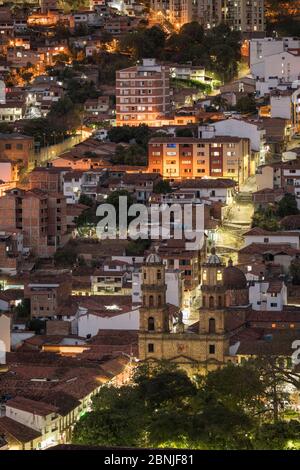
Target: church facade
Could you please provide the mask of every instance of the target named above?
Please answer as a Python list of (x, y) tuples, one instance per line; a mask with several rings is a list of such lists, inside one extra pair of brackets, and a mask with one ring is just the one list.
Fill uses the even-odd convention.
[(169, 315), (166, 303), (165, 268), (157, 253), (148, 256), (142, 270), (143, 286), (142, 284), (143, 303), (140, 313), (139, 348), (139, 360), (149, 362), (166, 360), (176, 363), (190, 373), (203, 373), (217, 368), (229, 362), (235, 362), (235, 357), (230, 352), (230, 340), (231, 332), (235, 331), (245, 323), (245, 316), (243, 312), (248, 306), (248, 290), (246, 278), (243, 273), (231, 263), (226, 267), (212, 249), (212, 253), (208, 258), (207, 262), (202, 264), (201, 275), (202, 306), (199, 310), (199, 321), (187, 328), (183, 323), (180, 313), (175, 326)]

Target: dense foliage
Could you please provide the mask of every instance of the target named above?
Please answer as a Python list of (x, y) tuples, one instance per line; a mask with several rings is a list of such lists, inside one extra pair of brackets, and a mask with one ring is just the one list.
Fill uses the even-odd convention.
[(292, 445), (299, 446), (299, 422), (288, 422), (282, 421), (283, 402), (282, 385), (290, 380), (278, 372), (276, 362), (265, 358), (258, 360), (246, 362), (239, 366), (230, 365), (202, 376), (196, 376), (192, 379), (174, 365), (163, 362), (152, 368), (142, 364), (136, 370), (132, 384), (119, 387), (104, 386), (93, 400), (93, 411), (84, 415), (74, 428), (73, 442), (80, 444), (127, 446), (138, 447), (144, 446), (210, 449), (252, 449), (273, 448), (284, 449)]

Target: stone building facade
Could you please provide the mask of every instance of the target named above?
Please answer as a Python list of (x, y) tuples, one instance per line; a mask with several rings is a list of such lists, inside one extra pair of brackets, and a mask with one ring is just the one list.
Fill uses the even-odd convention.
[[(213, 370), (223, 365), (227, 362), (235, 362), (236, 358), (230, 354), (230, 341), (231, 331), (243, 326), (245, 322), (245, 316), (248, 304), (248, 291), (247, 282), (244, 274), (230, 262), (229, 267), (223, 264), (213, 250), (207, 261), (202, 264), (202, 306), (199, 311), (199, 321), (187, 328), (182, 321), (182, 316), (179, 312), (175, 325), (169, 316), (165, 299), (165, 279), (164, 266), (158, 254), (149, 255), (142, 270), (143, 280), (143, 304), (140, 310), (139, 355), (141, 361), (153, 362), (161, 360), (167, 360), (176, 363), (190, 373), (198, 372), (203, 373), (209, 370)], [(238, 309), (230, 308), (239, 305)]]

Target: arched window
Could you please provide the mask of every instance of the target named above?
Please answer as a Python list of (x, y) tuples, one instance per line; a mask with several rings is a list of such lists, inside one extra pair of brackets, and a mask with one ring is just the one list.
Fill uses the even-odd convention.
[(214, 318), (210, 318), (209, 321), (209, 333), (215, 333), (216, 331), (216, 323)]
[(217, 272), (217, 281), (222, 281), (222, 272), (223, 271), (219, 270)]
[(202, 306), (205, 307), (206, 307), (206, 296), (203, 296), (202, 299)]
[(148, 331), (154, 331), (155, 329), (155, 321), (153, 317), (149, 317), (148, 320)]
[(211, 296), (209, 298), (209, 308), (214, 308), (214, 298), (215, 297)]
[(154, 302), (153, 295), (150, 295), (149, 298), (149, 307), (153, 307), (154, 306)]
[(204, 281), (208, 280), (207, 279), (207, 271), (205, 270), (204, 269), (203, 274), (202, 276)]
[(161, 270), (157, 271), (157, 280), (161, 280), (161, 271), (159, 271)]

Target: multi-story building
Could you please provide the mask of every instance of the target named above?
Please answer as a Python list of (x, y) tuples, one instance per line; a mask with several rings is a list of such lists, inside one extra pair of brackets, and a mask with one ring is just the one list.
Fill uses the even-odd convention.
[(29, 189), (38, 189), (49, 192), (53, 193), (62, 192), (63, 186), (63, 175), (67, 172), (66, 168), (64, 171), (62, 168), (53, 167), (50, 163), (48, 167), (37, 167), (32, 170), (29, 175)]
[(246, 278), (242, 271), (230, 264), (227, 268), (213, 251), (206, 263), (202, 263), (202, 305), (199, 311), (199, 320), (193, 326), (188, 329), (182, 320), (182, 316), (178, 314), (178, 322), (173, 326), (166, 305), (166, 294), (165, 269), (160, 257), (156, 254), (149, 255), (142, 269), (143, 273), (143, 283), (142, 287), (143, 299), (143, 304), (140, 310), (139, 348), (139, 360), (149, 362), (163, 359), (176, 362), (179, 366), (191, 372), (212, 370), (223, 365), (227, 362), (235, 362), (236, 358), (230, 349), (230, 331), (243, 325), (245, 321), (245, 313), (229, 308), (230, 306), (248, 306), (248, 291)]
[(32, 137), (23, 135), (18, 133), (14, 133), (10, 134), (0, 134), (0, 158), (4, 158), (14, 162), (19, 162), (22, 166), (27, 167), (30, 159), (34, 151), (34, 140)]
[(252, 309), (258, 311), (282, 311), (284, 305), (287, 305), (287, 288), (283, 281), (279, 280), (272, 280), (268, 281), (266, 280), (261, 279), (257, 280), (250, 281), (249, 294), (249, 300), (252, 306)]
[(212, 177), (216, 178), (223, 177), (233, 179), (241, 184), (250, 174), (250, 142), (249, 138), (219, 136), (211, 139), (179, 138), (163, 137), (154, 138), (149, 141), (148, 148), (148, 171), (152, 173), (159, 173), (165, 178), (173, 180), (190, 179), (208, 177)]
[(183, 24), (194, 21), (198, 21), (204, 28), (209, 29), (219, 24), (222, 20), (222, 0), (151, 0), (150, 4), (151, 12), (160, 16), (166, 16), (178, 30)]
[(52, 319), (53, 317), (57, 318), (61, 308), (65, 303), (71, 294), (72, 286), (72, 279), (70, 273), (64, 273), (54, 272), (52, 273), (38, 272), (25, 281), (24, 292), (24, 297), (30, 299), (31, 313), (31, 318), (39, 318)]
[(10, 230), (19, 229), (23, 232), (24, 238), (24, 247), (38, 256), (45, 257), (53, 255), (57, 248), (65, 243), (66, 229), (66, 201), (62, 194), (51, 193), (49, 194), (39, 189), (34, 189), (26, 191), (17, 188), (7, 192), (5, 195), (0, 198), (0, 229), (5, 230)]
[(197, 295), (200, 282), (200, 264), (205, 254), (206, 249), (205, 244), (197, 250), (187, 250), (185, 246), (185, 240), (172, 239), (162, 242), (159, 246), (158, 253), (162, 260), (167, 270), (178, 270), (182, 272), (184, 287), (184, 291), (183, 304), (185, 308), (189, 308)]
[(240, 31), (244, 33), (263, 32), (265, 31), (265, 15), (264, 0), (224, 0), (223, 10), (224, 20), (228, 23), (230, 27), (234, 30)]
[(266, 141), (266, 131), (264, 128), (264, 124), (263, 120), (251, 119), (228, 118), (210, 125), (203, 125), (198, 127), (198, 138), (211, 139), (216, 136), (228, 136), (246, 138), (250, 140), (251, 157), (250, 160), (250, 174), (254, 173), (257, 165), (264, 163), (267, 150)]
[(142, 64), (124, 69), (117, 72), (116, 91), (116, 122), (117, 126), (128, 125), (138, 125), (142, 123), (152, 126), (158, 126), (157, 118), (169, 112), (171, 104), (170, 99), (169, 66), (158, 65), (154, 59), (143, 59)]
[(2, 231), (0, 234), (0, 271), (3, 273), (7, 273), (14, 276), (17, 272), (17, 264), (20, 257), (22, 253), (23, 247), (23, 238), (22, 233), (17, 231), (13, 232), (6, 232)]

